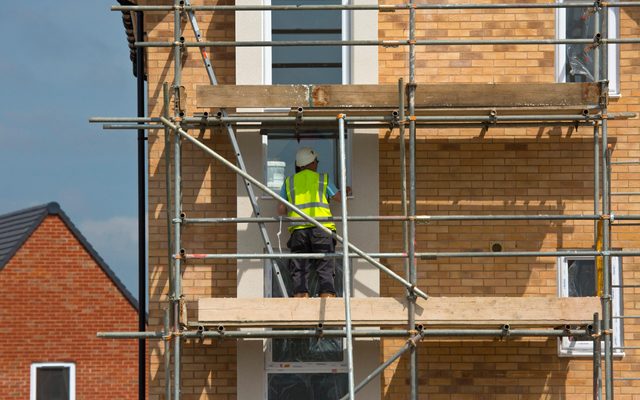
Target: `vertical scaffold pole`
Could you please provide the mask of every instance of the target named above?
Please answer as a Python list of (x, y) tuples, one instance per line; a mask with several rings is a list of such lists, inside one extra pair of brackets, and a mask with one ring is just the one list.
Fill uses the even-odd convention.
[[(173, 211), (171, 205), (172, 204), (171, 197), (171, 147), (170, 130), (166, 125), (164, 130), (165, 174), (166, 196), (167, 241), (167, 263), (169, 286), (169, 299), (175, 298), (174, 277), (174, 268), (172, 231), (172, 215)], [(166, 400), (171, 400), (171, 337), (170, 333), (171, 325), (171, 307), (166, 309), (165, 322), (165, 335), (169, 335), (165, 340), (165, 344), (164, 348), (165, 354), (164, 362), (165, 374), (165, 394)], [(163, 111), (164, 118), (169, 118), (169, 113), (170, 97), (168, 83), (163, 83), (163, 98), (164, 102)]]
[[(608, 254), (603, 256), (603, 293), (602, 297), (604, 346), (605, 360), (605, 400), (613, 400), (613, 344), (612, 337), (613, 333), (611, 271), (611, 258)], [(610, 154), (608, 146), (608, 121), (605, 117), (602, 121), (602, 157), (603, 167), (602, 174), (603, 178), (602, 187), (602, 210), (605, 217), (603, 221), (603, 251), (608, 252), (611, 248), (611, 228), (609, 216), (611, 215), (611, 199), (610, 182), (611, 178), (610, 163)], [(601, 83), (601, 91), (600, 106), (602, 115), (607, 115), (608, 109), (608, 93), (609, 89), (608, 80), (608, 45), (605, 41), (604, 45), (597, 46), (600, 71), (596, 77)], [(608, 33), (607, 27), (608, 11), (606, 3), (602, 8), (597, 1), (596, 7), (596, 33), (600, 33), (600, 38), (608, 38)]]
[[(594, 152), (594, 202), (593, 206), (594, 210), (594, 215), (599, 215), (600, 189), (600, 164), (599, 157), (600, 159), (599, 139), (600, 123), (596, 123), (593, 128)], [(598, 221), (594, 221), (594, 244), (598, 239), (598, 235), (597, 231)]]
[(163, 339), (164, 345), (164, 357), (165, 381), (165, 400), (171, 400), (171, 349), (170, 351), (171, 343), (170, 341), (171, 333), (170, 314), (171, 312), (169, 308), (166, 308), (164, 314), (164, 335)]
[[(602, 396), (601, 334), (602, 330), (600, 325), (599, 316), (596, 312), (594, 319), (594, 328), (596, 333), (594, 342), (593, 365), (593, 394), (594, 400), (600, 400)], [(599, 213), (600, 191), (600, 160), (599, 133), (602, 127), (601, 123), (597, 123), (594, 127), (594, 215), (603, 215)], [(594, 245), (597, 250), (602, 250), (603, 237), (602, 236), (602, 220), (596, 220), (594, 223)], [(602, 272), (603, 257), (595, 257), (596, 276), (597, 276), (596, 292), (598, 296), (603, 296), (602, 281), (599, 279)], [(600, 46), (594, 47), (594, 80), (599, 81), (601, 77), (600, 50)], [(600, 13), (595, 13), (595, 33), (601, 32), (600, 19)], [(603, 175), (607, 172), (603, 171)]]
[(593, 338), (593, 400), (601, 400), (601, 389), (602, 385), (601, 376), (601, 338), (600, 321), (599, 314), (595, 312), (593, 323), (593, 332), (592, 330)]
[[(402, 212), (402, 217), (407, 217), (408, 213), (407, 203), (406, 164), (406, 148), (405, 125), (405, 100), (404, 79), (400, 78), (398, 82), (399, 104), (399, 119), (400, 123), (399, 128), (399, 141), (400, 163), (401, 194)], [(406, 220), (402, 221), (403, 245), (403, 252), (408, 254), (408, 224)], [(409, 263), (408, 259), (404, 259), (403, 261), (407, 278), (409, 280)]]
[[(415, 110), (415, 92), (416, 88), (415, 73), (416, 47), (415, 48), (416, 14), (415, 1), (411, 0), (409, 14), (409, 75), (408, 102), (410, 119), (409, 170), (410, 188), (409, 215), (413, 217), (416, 213), (416, 133)], [(415, 252), (416, 228), (415, 219), (412, 218), (409, 223), (409, 255), (409, 281), (413, 288), (416, 284), (416, 263)], [(410, 381), (411, 391), (410, 400), (417, 400), (418, 396), (417, 346), (413, 346), (410, 351)], [(408, 290), (409, 301), (408, 314), (408, 323), (410, 332), (415, 329), (415, 302), (416, 296), (413, 290)]]
[(343, 254), (342, 258), (344, 279), (343, 284), (343, 293), (345, 309), (345, 322), (347, 349), (347, 355), (349, 398), (355, 400), (355, 391), (353, 359), (353, 346), (350, 302), (351, 290), (351, 271), (349, 257), (348, 224), (347, 217), (347, 193), (346, 170), (345, 130), (345, 115), (341, 113), (338, 117), (339, 134), (340, 172), (341, 210), (342, 222)]
[[(180, 400), (181, 376), (180, 378), (181, 358), (180, 311), (180, 304), (182, 295), (181, 284), (181, 261), (180, 257), (181, 239), (181, 137), (177, 132), (174, 136), (174, 253), (174, 296), (172, 299), (173, 305), (174, 375), (174, 400)], [(174, 0), (174, 45), (173, 49), (174, 63), (174, 83), (173, 85), (174, 117), (180, 117), (180, 112), (179, 101), (182, 69), (181, 64), (182, 46), (178, 44), (181, 42), (181, 0)], [(180, 127), (179, 119), (176, 123), (178, 130)]]

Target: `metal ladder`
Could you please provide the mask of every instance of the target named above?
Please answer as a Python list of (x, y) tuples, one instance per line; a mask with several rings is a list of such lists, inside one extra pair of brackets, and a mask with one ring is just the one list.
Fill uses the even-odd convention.
[[(238, 167), (244, 172), (246, 172), (246, 168), (236, 136), (233, 128), (228, 122), (225, 126), (227, 132), (235, 154)], [(202, 59), (206, 69), (211, 85), (219, 85), (208, 54), (204, 47), (199, 47)], [(244, 184), (256, 218), (261, 216), (260, 208), (251, 183), (243, 177)], [(288, 297), (287, 290), (282, 277), (280, 269), (275, 259), (266, 260), (271, 264), (272, 270), (276, 277), (277, 282), (283, 297)], [(202, 36), (196, 19), (195, 12), (191, 9), (187, 9), (186, 12), (197, 42), (202, 42)], [(261, 236), (268, 254), (275, 254), (269, 238), (265, 223), (259, 221), (258, 225)], [(189, 0), (184, 0), (184, 5), (187, 7), (191, 5)], [(223, 117), (228, 116), (224, 108), (221, 112)]]

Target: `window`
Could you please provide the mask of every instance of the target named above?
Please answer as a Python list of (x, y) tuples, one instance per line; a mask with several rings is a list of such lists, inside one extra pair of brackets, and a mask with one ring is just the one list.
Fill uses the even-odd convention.
[[(265, 82), (273, 84), (315, 84), (348, 83), (349, 72), (348, 63), (349, 55), (347, 46), (277, 46), (265, 49), (265, 63), (267, 67), (265, 73)], [(316, 10), (314, 11), (274, 11), (266, 14), (266, 40), (279, 41), (287, 41), (336, 40), (347, 39), (349, 10)], [(271, 0), (271, 5), (318, 5), (341, 4), (342, 0)]]
[[(558, 297), (578, 297), (597, 296), (596, 287), (596, 269), (594, 257), (560, 257), (558, 261)], [(612, 283), (614, 287), (612, 292), (613, 306), (613, 339), (614, 355), (621, 356), (625, 354), (620, 349), (622, 341), (621, 335), (622, 327), (621, 318), (615, 318), (621, 316), (622, 303), (621, 292), (619, 286), (621, 281), (620, 276), (620, 259), (616, 257), (611, 257)], [(575, 337), (565, 338), (558, 339), (559, 356), (593, 356), (593, 342), (590, 337)]]
[[(349, 54), (347, 46), (284, 46), (265, 49), (265, 82), (273, 84), (340, 84), (349, 82)], [(331, 181), (339, 188), (338, 128), (326, 130), (313, 130), (305, 129), (298, 132), (283, 130), (270, 130), (263, 132), (264, 174), (267, 185), (273, 190), (278, 191), (286, 177), (294, 174), (295, 162), (295, 154), (298, 148), (305, 146), (311, 147), (318, 152), (320, 161), (319, 172), (328, 173)], [(347, 40), (349, 10), (315, 10), (313, 11), (274, 11), (265, 18), (267, 22), (266, 40), (280, 41), (297, 40), (303, 41), (318, 40)], [(271, 0), (271, 5), (321, 5), (346, 3), (346, 0)], [(351, 157), (347, 156), (347, 185), (350, 185), (349, 162)], [(350, 154), (350, 140), (347, 140), (347, 154)]]
[(31, 367), (30, 392), (30, 400), (75, 400), (75, 364), (71, 363), (33, 363)]
[[(348, 379), (344, 340), (340, 338), (307, 338), (303, 339), (272, 339), (267, 342), (265, 366), (268, 400), (324, 399), (328, 400), (339, 399), (348, 392)], [(265, 282), (270, 282), (267, 288), (267, 295), (274, 297), (282, 297), (277, 284), (270, 268), (265, 268), (266, 274)], [(288, 270), (288, 259), (277, 260), (290, 296), (292, 295), (292, 282)], [(339, 297), (343, 295), (343, 270), (340, 259), (334, 258), (336, 265), (336, 291)], [(310, 296), (317, 296), (318, 286), (317, 274), (312, 269), (309, 279)]]
[[(594, 50), (590, 45), (580, 44), (562, 44), (557, 46), (556, 53), (556, 81), (561, 82), (593, 82), (604, 77), (603, 69), (600, 77), (595, 77), (594, 64), (595, 66)], [(558, 39), (593, 39), (596, 32), (596, 16), (593, 11), (593, 2), (581, 0), (585, 2), (585, 8), (561, 8), (557, 10), (556, 33)], [(608, 44), (608, 74), (610, 95), (619, 95), (619, 56), (617, 44)], [(613, 39), (618, 37), (619, 10), (616, 6), (608, 9), (607, 23), (608, 38)]]

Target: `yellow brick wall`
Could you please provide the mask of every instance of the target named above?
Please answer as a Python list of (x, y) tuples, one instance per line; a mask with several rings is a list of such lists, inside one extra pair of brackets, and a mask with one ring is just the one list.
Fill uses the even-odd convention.
[[(515, 129), (421, 130), (418, 135), (418, 214), (591, 213), (593, 182), (592, 129), (576, 129)], [(428, 341), (419, 346), (420, 392), (432, 399), (591, 398), (591, 361), (556, 358), (556, 340), (512, 340)], [(453, 296), (556, 296), (556, 260), (547, 258), (424, 259), (418, 262), (419, 285), (432, 295)], [(417, 82), (554, 82), (554, 46), (473, 46), (417, 48)], [(593, 236), (590, 222), (478, 222), (468, 223), (450, 222), (419, 225), (417, 251), (485, 251), (493, 241), (501, 242), (506, 250), (554, 250), (560, 248), (590, 248)], [(492, 37), (555, 38), (553, 10), (471, 12), (461, 11), (419, 12), (417, 37), (426, 39), (449, 38), (454, 39)], [(149, 208), (150, 330), (160, 330), (168, 291), (167, 270), (164, 132), (152, 131), (149, 138)], [(193, 146), (183, 144), (183, 210), (190, 217), (236, 216), (236, 176)], [(189, 340), (184, 344), (182, 399), (236, 399), (236, 344), (232, 341), (198, 343)], [(183, 268), (185, 298), (192, 311), (195, 298), (205, 296), (236, 296), (235, 261), (190, 262)], [(396, 215), (400, 212), (398, 136), (387, 138), (380, 136), (380, 214)], [(183, 228), (183, 247), (189, 252), (235, 252), (235, 229), (231, 224), (218, 227), (191, 226)], [(639, 111), (640, 75), (637, 69), (639, 45), (624, 45), (621, 52), (622, 98), (612, 100), (611, 111)], [(149, 116), (161, 114), (163, 82), (173, 82), (173, 58), (169, 49), (148, 49)], [(614, 160), (639, 160), (637, 133), (639, 122), (635, 121), (612, 121), (610, 133)], [(407, 80), (407, 48), (379, 48), (379, 82), (395, 84), (400, 76)], [(187, 49), (182, 81), (188, 96), (187, 116), (194, 114), (194, 86), (208, 82), (197, 48)], [(201, 12), (198, 18), (206, 40), (234, 40), (234, 13), (218, 13), (214, 17)], [(406, 399), (408, 388), (406, 360), (402, 359), (384, 373), (381, 390), (385, 399)], [(146, 13), (145, 29), (150, 41), (172, 41), (173, 18), (165, 13)], [(406, 38), (406, 12), (379, 14), (380, 39)], [(151, 343), (150, 399), (163, 399), (162, 343)], [(220, 83), (235, 83), (234, 50), (217, 48), (210, 52)], [(614, 166), (612, 190), (640, 190), (639, 166)], [(225, 133), (218, 130), (192, 133), (231, 160), (234, 156)], [(381, 225), (381, 252), (401, 249), (401, 225), (386, 223)], [(640, 248), (635, 227), (615, 227), (613, 245), (624, 248)], [(621, 11), (621, 36), (639, 37), (640, 11)], [(640, 367), (637, 351), (629, 350), (626, 357), (614, 365), (618, 376), (632, 376)], [(614, 197), (613, 210), (618, 213), (640, 213), (638, 197)], [(640, 283), (637, 258), (624, 259), (625, 282)], [(632, 382), (618, 383), (617, 398), (639, 398), (640, 385)], [(626, 322), (627, 345), (640, 345), (640, 326), (633, 319)], [(403, 291), (396, 283), (382, 276), (382, 296), (403, 296)], [(630, 315), (640, 307), (637, 290), (626, 293), (625, 306)], [(383, 340), (383, 357), (393, 354), (402, 341)], [(183, 20), (185, 40), (194, 41), (187, 20)], [(382, 260), (401, 273), (403, 267), (395, 260)], [(233, 4), (231, 0), (206, 4)]]
[[(149, 135), (149, 277), (150, 284), (149, 330), (161, 330), (163, 310), (168, 296), (165, 161), (164, 131), (152, 131)], [(182, 141), (182, 210), (189, 217), (230, 217), (236, 215), (236, 176), (214, 159), (192, 145)], [(182, 400), (211, 399), (228, 400), (236, 398), (236, 343), (232, 341), (213, 342), (186, 340), (183, 347), (182, 368)], [(183, 291), (191, 321), (195, 315), (195, 300), (200, 297), (236, 297), (236, 273), (235, 260), (217, 260), (213, 262), (189, 261), (183, 267)], [(234, 226), (183, 225), (181, 246), (190, 253), (235, 253), (236, 232)], [(173, 54), (168, 48), (152, 48), (147, 52), (149, 116), (161, 115), (163, 106), (162, 83), (173, 83)], [(183, 71), (181, 85), (185, 87), (187, 98), (187, 116), (204, 111), (195, 109), (195, 85), (209, 83), (198, 48), (188, 48), (183, 58)], [(234, 40), (234, 13), (209, 14), (201, 12), (197, 18), (205, 40)], [(164, 399), (163, 343), (152, 341), (150, 351), (150, 400)], [(173, 41), (173, 14), (158, 13), (145, 13), (145, 29), (148, 41)], [(233, 84), (235, 79), (235, 54), (233, 49), (218, 48), (211, 55), (218, 80), (222, 83)], [(203, 132), (194, 130), (189, 132), (230, 160), (234, 155), (225, 130), (209, 129)], [(192, 30), (187, 20), (182, 19), (185, 41), (195, 42)], [(232, 1), (207, 1), (206, 4), (232, 4)], [(205, 4), (202, 0), (191, 4)], [(163, 4), (173, 4), (164, 0)]]
[[(589, 214), (593, 212), (593, 129), (527, 128), (479, 129), (420, 129), (417, 135), (417, 214)], [(419, 345), (419, 393), (432, 399), (591, 399), (592, 368), (590, 359), (558, 358), (556, 339), (486, 340), (428, 340)], [(435, 260), (417, 260), (419, 286), (433, 296), (556, 296), (556, 259), (515, 257), (511, 258), (443, 258)], [(418, 83), (445, 82), (455, 83), (554, 82), (554, 46), (495, 46), (417, 47), (416, 78)], [(559, 249), (590, 249), (593, 244), (592, 222), (476, 222), (433, 222), (417, 226), (417, 251), (489, 251), (492, 242), (500, 242), (506, 251), (553, 251)], [(439, 12), (417, 11), (417, 39), (442, 39), (555, 38), (554, 10), (511, 10), (477, 11), (452, 10)], [(380, 134), (381, 214), (396, 215), (401, 213), (399, 141), (397, 136)], [(612, 99), (610, 111), (640, 111), (638, 93), (638, 45), (626, 45), (621, 48), (621, 99)], [(610, 121), (609, 137), (614, 161), (639, 160), (638, 121)], [(396, 83), (401, 76), (407, 81), (408, 48), (380, 48), (380, 83)], [(407, 399), (409, 391), (408, 360), (404, 357), (383, 375), (382, 389), (385, 399)], [(379, 14), (380, 36), (385, 39), (407, 38), (407, 12)], [(640, 191), (639, 166), (613, 166), (612, 191)], [(402, 245), (401, 224), (385, 223), (381, 225), (381, 251), (398, 251)], [(640, 238), (632, 226), (616, 226), (613, 230), (613, 246), (628, 249), (640, 248)], [(627, 350), (626, 356), (615, 363), (615, 377), (638, 377), (640, 356), (637, 350)], [(638, 196), (615, 196), (612, 201), (613, 213), (638, 214), (640, 203)], [(621, 14), (621, 33), (623, 37), (637, 36), (639, 11), (623, 10)], [(624, 279), (627, 284), (640, 284), (639, 260), (634, 257), (623, 260)], [(616, 398), (640, 398), (640, 382), (616, 382)], [(626, 346), (640, 345), (640, 328), (635, 320), (626, 320)], [(626, 314), (637, 314), (640, 306), (637, 289), (627, 289), (624, 297)], [(402, 296), (405, 290), (394, 281), (383, 276), (381, 280), (382, 296)], [(383, 340), (383, 358), (390, 357), (402, 344), (401, 340)], [(399, 273), (403, 273), (402, 263), (397, 260), (383, 260)]]

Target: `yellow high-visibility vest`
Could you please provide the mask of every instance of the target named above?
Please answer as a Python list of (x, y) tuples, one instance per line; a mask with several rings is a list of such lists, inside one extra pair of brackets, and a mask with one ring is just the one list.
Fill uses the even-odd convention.
[[(285, 184), (287, 200), (293, 204), (306, 214), (315, 218), (324, 218), (332, 216), (327, 195), (328, 181), (328, 174), (320, 174), (311, 170), (302, 170), (294, 175), (286, 178)], [(314, 225), (304, 220), (297, 222), (293, 222), (288, 229), (291, 232), (298, 229), (313, 227)], [(332, 230), (336, 230), (336, 225), (332, 222), (325, 222), (321, 224)], [(302, 218), (299, 214), (290, 210), (288, 216), (292, 218)]]

